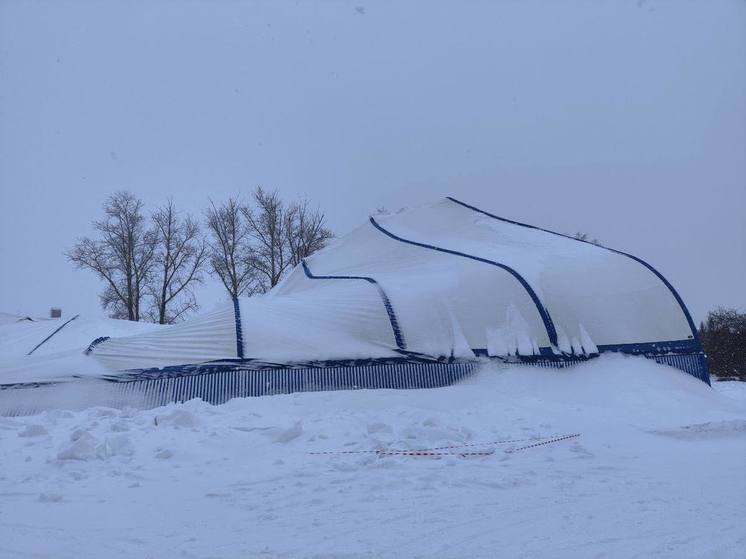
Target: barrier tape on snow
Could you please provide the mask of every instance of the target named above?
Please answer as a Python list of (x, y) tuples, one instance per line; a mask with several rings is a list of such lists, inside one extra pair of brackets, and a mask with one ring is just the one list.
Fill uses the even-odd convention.
[(441, 452), (419, 451), (399, 451), (395, 450), (389, 451), (378, 451), (378, 455), (383, 456), (390, 455), (413, 456), (433, 456), (437, 457), (444, 456), (452, 456), (469, 457), (488, 456), (494, 454), (495, 450), (493, 448), (492, 450), (479, 452), (479, 451), (451, 452)]
[(512, 453), (527, 449), (549, 444), (561, 441), (579, 437), (581, 433), (577, 433), (551, 439), (533, 444), (520, 447), (513, 449), (506, 449), (505, 452), (508, 453)]
[(363, 454), (420, 456), (445, 456), (449, 455), (466, 456), (486, 456), (494, 454), (494, 449), (488, 451), (478, 452), (469, 451), (461, 452), (442, 452), (440, 451), (462, 448), (491, 446), (501, 444), (509, 444), (521, 442), (534, 441), (534, 443), (513, 449), (506, 449), (505, 453), (511, 453), (569, 439), (579, 437), (580, 433), (561, 436), (524, 438), (520, 439), (509, 439), (479, 443), (471, 443), (410, 450), (402, 449), (384, 449), (337, 451), (312, 451), (307, 453), (313, 455), (340, 455)]
[(424, 451), (435, 451), (459, 448), (474, 447), (479, 447), (503, 444), (507, 444), (530, 441), (543, 441), (552, 437), (531, 437), (533, 438), (513, 439), (509, 439), (494, 441), (479, 443), (473, 443), (436, 447), (424, 449), (418, 449)]

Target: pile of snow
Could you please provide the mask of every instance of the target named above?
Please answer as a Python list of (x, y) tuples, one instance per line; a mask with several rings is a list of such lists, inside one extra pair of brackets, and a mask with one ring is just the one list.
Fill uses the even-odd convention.
[(167, 327), (150, 323), (82, 316), (76, 318), (20, 320), (5, 313), (0, 313), (0, 384), (51, 380), (59, 377), (62, 371), (72, 374), (99, 373), (106, 370), (102, 365), (86, 358), (84, 352), (94, 339), (104, 336), (126, 336), (161, 330)]
[[(72, 321), (70, 317), (62, 319), (45, 319), (0, 321), (0, 355), (5, 359), (26, 356), (31, 350), (36, 356), (53, 354), (72, 349), (83, 351), (96, 338), (102, 336), (121, 336), (137, 334), (159, 329), (161, 326), (150, 323), (83, 316), (79, 316)], [(53, 336), (38, 347), (36, 346), (51, 335)]]
[(41, 320), (45, 319), (41, 319), (33, 318), (28, 316), (12, 314), (13, 313), (0, 312), (0, 326), (4, 326), (8, 324), (13, 324), (25, 321), (32, 322)]
[[(233, 400), (219, 407), (196, 401), (145, 411), (92, 408), (80, 412), (52, 411), (32, 417), (0, 419), (0, 551), (7, 556), (97, 557), (104, 548), (108, 557), (741, 557), (744, 549), (743, 510), (746, 499), (746, 383), (715, 383), (714, 389), (677, 370), (639, 358), (605, 356), (584, 365), (563, 370), (485, 366), (479, 374), (458, 386), (430, 390), (309, 393)], [(457, 446), (495, 452), (481, 457), (393, 455), (356, 451)], [(511, 452), (537, 437), (581, 433), (578, 438)], [(500, 445), (494, 441), (529, 439)]]

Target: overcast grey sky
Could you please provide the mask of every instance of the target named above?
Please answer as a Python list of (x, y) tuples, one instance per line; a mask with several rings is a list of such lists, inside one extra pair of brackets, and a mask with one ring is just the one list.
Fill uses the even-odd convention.
[[(185, 211), (200, 212), (210, 197), (218, 199), (262, 185), (280, 190), (285, 197), (307, 196), (327, 212), (330, 225), (339, 235), (349, 231), (380, 205), (392, 209), (424, 203), (449, 194), (509, 218), (568, 233), (585, 230), (608, 245), (646, 258), (674, 283), (698, 321), (715, 305), (746, 307), (746, 1), (465, 2), (126, 2), (0, 2), (0, 311), (45, 315), (52, 304), (62, 306), (67, 317), (77, 312), (100, 314), (97, 295), (101, 286), (90, 273), (74, 270), (62, 253), (89, 230), (105, 198), (116, 189), (130, 189), (152, 206), (171, 196)], [(199, 293), (207, 308), (223, 295), (213, 283)]]

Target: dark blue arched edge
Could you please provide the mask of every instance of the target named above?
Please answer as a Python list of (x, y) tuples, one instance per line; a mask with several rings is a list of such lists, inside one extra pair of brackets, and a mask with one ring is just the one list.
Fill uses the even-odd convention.
[(84, 352), (87, 356), (88, 355), (92, 352), (95, 347), (104, 342), (110, 339), (110, 336), (102, 336), (95, 339), (90, 343), (88, 347)]
[(406, 343), (391, 302), (385, 292), (375, 279), (365, 276), (350, 276), (328, 275), (319, 276), (312, 273), (304, 259), (302, 265), (305, 274), (309, 279), (332, 280), (336, 279), (343, 280), (362, 280), (374, 285), (377, 290), (387, 312), (394, 336), (397, 346), (401, 350), (406, 350)]
[(515, 270), (508, 266), (498, 262), (480, 257), (432, 245), (405, 239), (394, 234), (387, 230), (377, 223), (373, 217), (369, 217), (371, 224), (377, 229), (386, 235), (398, 241), (420, 247), (467, 258), (492, 265), (500, 268), (508, 272), (520, 282), (531, 298), (537, 309), (545, 326), (550, 343), (554, 346), (558, 346), (557, 332), (553, 322), (547, 310), (533, 289), (523, 277)]
[(75, 315), (70, 319), (65, 322), (61, 325), (48, 336), (38, 344), (30, 351), (27, 354), (27, 356), (32, 354), (33, 352), (50, 339), (69, 323), (78, 318), (79, 315)]
[(240, 306), (238, 298), (233, 298), (234, 311), (235, 319), (236, 337), (237, 349), (237, 357), (241, 359), (244, 357), (244, 351), (242, 331), (242, 327), (240, 311)]
[(512, 220), (506, 219), (460, 201), (447, 195), (447, 199), (459, 205), (497, 220), (532, 229), (541, 231), (598, 247), (630, 258), (644, 266), (661, 280), (670, 291), (680, 306), (685, 316), (691, 330), (693, 339), (699, 343), (699, 338), (697, 330), (692, 318), (687, 308), (679, 294), (668, 280), (652, 266), (640, 258), (628, 253), (579, 239), (560, 233)]

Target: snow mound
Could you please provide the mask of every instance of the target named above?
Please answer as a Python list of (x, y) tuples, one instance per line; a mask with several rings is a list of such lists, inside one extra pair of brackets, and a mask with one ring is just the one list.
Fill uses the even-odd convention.
[(134, 452), (133, 444), (127, 435), (115, 435), (107, 437), (101, 442), (93, 435), (89, 431), (78, 429), (71, 434), (69, 443), (64, 445), (57, 455), (57, 459), (62, 461), (69, 460), (79, 460), (84, 461), (96, 459), (104, 460), (116, 456), (126, 457), (131, 456)]
[[(50, 411), (32, 417), (0, 418), (0, 491), (7, 514), (0, 517), (4, 554), (63, 557), (96, 556), (104, 546), (109, 557), (153, 556), (158, 557), (496, 557), (739, 557), (746, 542), (742, 528), (744, 497), (743, 457), (746, 401), (724, 395), (680, 371), (637, 358), (610, 356), (563, 370), (487, 366), (466, 382), (442, 389), (321, 392), (238, 399), (216, 407), (197, 400), (150, 410), (95, 408), (78, 411)], [(382, 455), (380, 449), (419, 450), (441, 448), (439, 456)], [(533, 447), (543, 437), (580, 433), (578, 437)], [(464, 449), (492, 451), (463, 458)]]
[(653, 433), (664, 435), (684, 440), (698, 439), (705, 440), (711, 439), (714, 437), (746, 437), (746, 420), (727, 420), (684, 426), (678, 429), (671, 430), (653, 431)]

